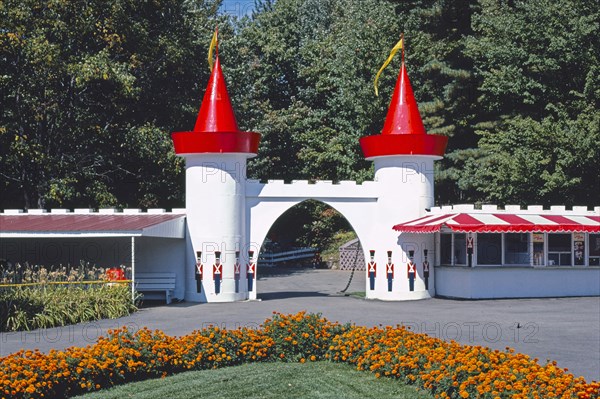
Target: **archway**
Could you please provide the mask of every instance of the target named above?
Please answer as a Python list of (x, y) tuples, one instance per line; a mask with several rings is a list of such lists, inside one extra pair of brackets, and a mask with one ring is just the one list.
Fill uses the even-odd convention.
[[(264, 213), (258, 223), (252, 225), (252, 233), (258, 226), (262, 238), (260, 244), (254, 240), (252, 246), (257, 249), (258, 259), (257, 274), (259, 278), (256, 284), (254, 295), (261, 299), (278, 299), (290, 297), (327, 296), (332, 294), (365, 292), (365, 280), (364, 253), (361, 249), (359, 233), (345, 214), (321, 199), (308, 198), (294, 201), (279, 201), (270, 204), (278, 211), (270, 213), (271, 218), (267, 224)], [(355, 256), (350, 261), (355, 260), (343, 270), (339, 270), (339, 247), (353, 239), (358, 245), (353, 245)], [(355, 223), (361, 223), (360, 219), (354, 218)]]

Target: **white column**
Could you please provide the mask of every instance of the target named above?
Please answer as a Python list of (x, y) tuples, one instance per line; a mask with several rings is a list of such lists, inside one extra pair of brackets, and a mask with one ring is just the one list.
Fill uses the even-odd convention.
[[(186, 207), (188, 234), (188, 251), (186, 269), (186, 300), (198, 302), (228, 302), (248, 299), (247, 286), (240, 284), (239, 294), (235, 292), (234, 269), (236, 251), (240, 250), (240, 262), (244, 265), (247, 260), (248, 243), (245, 234), (245, 187), (247, 154), (191, 154), (186, 156)], [(202, 251), (203, 271), (203, 293), (197, 293), (193, 267), (196, 251)], [(213, 273), (213, 266), (215, 262), (215, 251), (221, 251), (222, 275), (219, 294), (215, 293), (215, 283)], [(245, 278), (245, 268), (241, 274), (241, 278)]]
[[(377, 266), (377, 276), (374, 291), (369, 290), (368, 274), (366, 288), (367, 298), (387, 300), (404, 300), (428, 298), (435, 293), (433, 273), (434, 256), (435, 252), (433, 234), (401, 234), (392, 229), (393, 225), (423, 216), (427, 210), (434, 205), (434, 160), (440, 158), (432, 156), (418, 156), (397, 155), (374, 158), (375, 178), (378, 185), (379, 197), (377, 203), (376, 219), (374, 220), (370, 246), (365, 249), (365, 256), (368, 257), (368, 250), (374, 249)], [(387, 277), (385, 271), (388, 249), (393, 252), (392, 259), (395, 266), (392, 292), (388, 291)], [(414, 282), (414, 290), (410, 292), (407, 271), (410, 250), (414, 251), (414, 260), (417, 272)], [(424, 249), (429, 249), (428, 258), (430, 265), (429, 290), (425, 289), (422, 266)]]

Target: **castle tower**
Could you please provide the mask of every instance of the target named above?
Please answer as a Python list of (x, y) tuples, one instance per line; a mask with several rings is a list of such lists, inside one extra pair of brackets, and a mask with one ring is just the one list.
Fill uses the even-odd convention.
[[(217, 50), (215, 62), (193, 131), (171, 133), (176, 154), (186, 158), (186, 205), (187, 221), (186, 280), (185, 300), (195, 302), (228, 302), (248, 299), (247, 285), (238, 283), (246, 279), (246, 270), (237, 266), (237, 255), (241, 254), (240, 262), (246, 265), (249, 243), (246, 234), (245, 197), (246, 159), (256, 156), (261, 135), (253, 132), (243, 132), (239, 130), (224, 79)], [(238, 268), (241, 273), (235, 273)]]
[[(414, 219), (424, 215), (425, 211), (434, 205), (434, 161), (442, 158), (446, 148), (448, 137), (426, 133), (411, 86), (403, 59), (402, 64), (381, 134), (361, 138), (360, 142), (365, 158), (374, 162), (375, 176), (379, 190), (376, 219), (374, 223), (373, 237), (377, 240), (366, 250), (375, 250), (375, 260), (378, 265), (374, 291), (370, 289), (367, 281), (367, 297), (388, 300), (422, 299), (434, 294), (433, 280), (428, 282), (429, 290), (425, 289), (422, 266), (424, 259), (424, 250), (428, 250), (430, 261), (433, 254), (433, 238), (408, 234), (399, 234), (392, 231), (389, 221)], [(391, 249), (394, 266), (393, 284), (389, 286), (385, 266), (388, 262), (386, 255)], [(412, 284), (409, 277), (410, 251), (414, 251), (412, 261), (416, 267)]]

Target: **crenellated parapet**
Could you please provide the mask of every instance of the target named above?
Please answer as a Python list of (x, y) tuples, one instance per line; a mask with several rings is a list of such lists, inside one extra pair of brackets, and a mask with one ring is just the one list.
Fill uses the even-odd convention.
[(121, 210), (116, 208), (101, 208), (97, 209), (89, 208), (76, 208), (72, 209), (60, 208), (53, 208), (49, 210), (45, 209), (7, 209), (0, 211), (0, 214), (9, 215), (143, 215), (172, 214), (184, 215), (186, 211), (185, 208), (173, 208), (170, 212), (163, 208), (149, 208), (145, 210), (138, 208), (125, 208)]
[(490, 204), (458, 204), (454, 205), (449, 205), (433, 207), (426, 213), (431, 214), (443, 214), (451, 212), (487, 213), (493, 212), (506, 213), (533, 214), (564, 215), (581, 215), (600, 216), (600, 206), (591, 207), (585, 206), (576, 206), (568, 207), (564, 205), (553, 205), (549, 207), (545, 207), (541, 205), (529, 205), (525, 206), (515, 205), (506, 205), (502, 206)]
[(369, 200), (374, 200), (378, 198), (379, 192), (377, 182), (371, 181), (365, 181), (360, 184), (355, 181), (342, 181), (338, 182), (324, 181), (295, 180), (291, 182), (285, 182), (282, 180), (270, 180), (266, 183), (262, 183), (257, 180), (248, 180), (246, 183), (246, 198), (272, 198), (276, 197), (295, 198), (310, 198), (319, 200), (324, 199), (338, 199), (347, 198)]

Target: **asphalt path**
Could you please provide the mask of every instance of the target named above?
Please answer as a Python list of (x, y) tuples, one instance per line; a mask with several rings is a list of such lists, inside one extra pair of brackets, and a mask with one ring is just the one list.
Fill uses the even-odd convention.
[[(130, 316), (112, 320), (104, 320), (72, 326), (24, 332), (0, 334), (0, 357), (24, 349), (39, 349), (45, 352), (53, 348), (62, 349), (71, 346), (83, 346), (91, 344), (108, 330), (126, 325), (133, 331), (145, 326), (151, 329), (159, 329), (171, 335), (183, 335), (210, 325), (217, 325), (224, 328), (257, 327), (274, 312), (293, 313), (304, 311), (319, 313), (331, 320), (369, 326), (404, 324), (417, 331), (448, 340), (452, 339), (465, 344), (482, 345), (497, 349), (513, 348), (518, 352), (525, 353), (541, 361), (556, 360), (559, 366), (578, 376), (582, 375), (588, 380), (600, 380), (600, 297), (462, 301), (438, 298), (416, 301), (390, 302), (367, 300), (354, 296), (346, 296), (339, 293), (347, 284), (351, 272), (328, 270), (300, 269), (284, 269), (260, 275), (257, 284), (259, 300), (235, 303), (211, 304), (178, 303), (167, 306), (162, 304), (147, 306)], [(348, 292), (365, 292), (365, 272), (359, 272), (354, 278)]]

